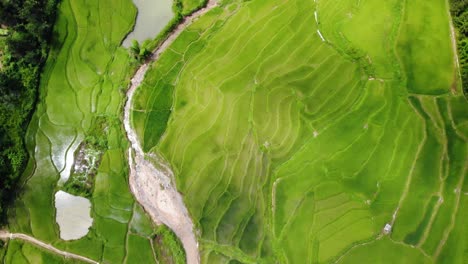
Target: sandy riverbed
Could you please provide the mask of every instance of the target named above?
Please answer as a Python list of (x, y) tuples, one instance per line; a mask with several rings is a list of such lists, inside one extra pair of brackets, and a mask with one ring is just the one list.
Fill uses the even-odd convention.
[[(145, 154), (142, 150), (137, 137), (136, 133), (130, 123), (130, 114), (132, 110), (132, 101), (135, 91), (141, 84), (149, 65), (149, 62), (142, 65), (137, 71), (131, 81), (131, 85), (127, 93), (127, 100), (124, 110), (124, 125), (128, 138), (131, 143), (131, 147), (128, 153), (130, 172), (129, 182), (131, 190), (137, 200), (143, 207), (155, 223), (162, 223), (168, 226), (177, 236), (181, 241), (185, 251), (188, 264), (195, 264), (200, 263), (200, 257), (198, 247), (198, 242), (196, 238), (191, 218), (183, 202), (182, 197), (171, 181), (173, 175), (170, 167), (161, 160), (157, 169), (152, 163), (145, 159)], [(199, 17), (218, 5), (215, 0), (210, 0), (206, 7), (185, 18), (184, 22), (179, 25), (171, 34), (152, 54), (150, 61), (156, 61), (162, 52), (173, 43), (173, 42), (183, 31), (188, 26)]]

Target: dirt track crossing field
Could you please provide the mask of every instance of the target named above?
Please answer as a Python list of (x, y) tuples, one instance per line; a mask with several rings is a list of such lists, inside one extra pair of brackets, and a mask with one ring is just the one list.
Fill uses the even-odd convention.
[(30, 243), (54, 253), (62, 256), (66, 258), (70, 258), (75, 259), (89, 263), (94, 264), (98, 264), (100, 263), (93, 260), (83, 256), (67, 252), (56, 248), (49, 244), (43, 242), (35, 238), (25, 234), (15, 233), (8, 233), (10, 232), (4, 230), (0, 230), (0, 239), (4, 240), (13, 239), (19, 239)]

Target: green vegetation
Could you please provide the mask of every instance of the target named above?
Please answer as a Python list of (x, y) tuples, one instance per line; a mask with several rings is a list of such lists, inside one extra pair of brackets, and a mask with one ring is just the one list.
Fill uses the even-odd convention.
[[(185, 15), (188, 15), (183, 12), (183, 6), (182, 1), (184, 0), (174, 0), (173, 7), (174, 17), (161, 31), (155, 38), (147, 43), (145, 43), (145, 48), (150, 51), (153, 50), (165, 40), (176, 28), (183, 20)], [(129, 52), (133, 53), (132, 51)], [(195, 11), (197, 10), (192, 10)]]
[(76, 195), (87, 197), (91, 197), (94, 184), (94, 180), (102, 158), (103, 153), (108, 149), (109, 127), (119, 125), (118, 121), (115, 116), (113, 120), (108, 120), (111, 118), (104, 116), (97, 116), (92, 122), (91, 128), (86, 134), (85, 139), (79, 146), (75, 152), (74, 157), (74, 164), (69, 178), (63, 187), (64, 191)]
[(208, 0), (176, 0), (176, 5), (180, 7), (182, 9), (180, 9), (183, 16), (187, 16), (203, 7), (207, 4)]
[(151, 51), (155, 49), (159, 45), (174, 31), (179, 24), (183, 22), (184, 17), (188, 16), (207, 5), (208, 0), (175, 0), (173, 6), (174, 17), (161, 31), (154, 39), (146, 41), (140, 44), (136, 41), (133, 41), (131, 46), (129, 49), (130, 54), (137, 62), (141, 63), (151, 55)]
[[(415, 264), (422, 263), (432, 263), (428, 257), (423, 255), (422, 253), (412, 249), (408, 246), (396, 243), (388, 238), (384, 238), (384, 239), (372, 242), (364, 247), (357, 247), (353, 249), (344, 257), (340, 263), (346, 263), (353, 264), (358, 259), (364, 263), (411, 263)], [(388, 254), (388, 252), (392, 252), (392, 254)]]
[(148, 49), (149, 42), (146, 41), (141, 44), (136, 40), (133, 40), (132, 43), (131, 47), (129, 49), (132, 57), (137, 61), (141, 63), (145, 61), (151, 54), (151, 50)]
[(2, 263), (9, 264), (27, 263), (42, 264), (60, 264), (65, 263), (69, 264), (76, 263), (86, 263), (77, 260), (65, 258), (54, 254), (37, 247), (33, 245), (22, 241), (15, 240), (11, 240), (6, 244), (7, 248), (7, 251), (4, 257), (0, 254), (0, 260), (2, 260)]
[[(174, 170), (177, 186), (197, 227), (203, 263), (372, 263), (418, 262), (464, 263), (468, 240), (467, 213), (468, 105), (463, 95), (450, 40), (448, 8), (446, 1), (352, 0), (320, 1), (259, 1), (225, 0), (186, 29), (150, 68), (141, 87), (136, 92), (131, 118), (144, 150), (162, 155)], [(131, 28), (136, 12), (130, 0), (64, 0), (60, 5), (51, 49), (41, 77), (38, 105), (24, 139), (30, 158), (22, 177), (23, 192), (8, 213), (9, 230), (28, 234), (62, 249), (91, 258), (101, 263), (184, 263), (185, 255), (180, 242), (167, 227), (156, 227), (134, 200), (128, 188), (126, 157), (128, 143), (122, 130), (121, 113), (129, 77), (154, 47), (160, 44), (183, 18), (207, 2), (199, 0), (181, 0), (174, 2), (175, 18), (152, 42), (134, 45), (129, 52), (119, 45)], [(19, 111), (12, 126), (5, 111), (1, 112), (10, 134), (3, 133), (2, 144), (10, 139), (13, 151), (4, 151), (1, 169), (19, 175), (26, 156), (20, 149), (26, 121), (34, 99), (33, 87), (38, 85), (39, 68), (47, 53), (47, 41), (26, 42), (25, 38), (47, 29), (10, 21), (7, 34), (0, 38), (4, 52), (1, 73), (17, 79), (0, 79), (6, 87), (26, 87), (13, 107)], [(88, 235), (75, 241), (61, 241), (55, 221), (54, 192), (60, 188), (89, 198), (92, 203), (93, 225)], [(0, 254), (5, 263), (60, 263), (64, 260), (20, 241), (12, 240)], [(451, 6), (459, 33), (463, 30), (465, 0)], [(29, 20), (35, 21), (37, 13), (49, 12), (55, 4), (41, 10), (33, 9), (45, 1), (25, 1)], [(17, 2), (0, 0), (0, 12), (14, 11)], [(13, 186), (15, 176), (1, 177), (7, 188)], [(393, 230), (387, 236), (381, 231), (388, 222)], [(2, 102), (9, 102), (14, 94), (2, 93)], [(19, 55), (31, 43), (32, 52)], [(29, 59), (37, 61), (33, 64), (18, 63)], [(8, 13), (2, 20), (13, 19)]]
[[(468, 236), (462, 220), (467, 210), (465, 198), (468, 149), (468, 105), (462, 94), (450, 39), (448, 8), (444, 1), (347, 1), (232, 1), (225, 1), (188, 27), (149, 69), (142, 85), (135, 93), (132, 121), (145, 151), (158, 153), (168, 160), (176, 176), (177, 185), (199, 231), (202, 263), (328, 263), (332, 262), (361, 263), (427, 262), (462, 263)], [(381, 232), (386, 223), (393, 223), (393, 231), (387, 237)]]
[(5, 219), (5, 208), (15, 195), (18, 179), (24, 169), (28, 156), (24, 144), (24, 137), (36, 100), (39, 83), (40, 71), (48, 53), (52, 28), (55, 18), (57, 0), (20, 0), (16, 1), (0, 0), (0, 26), (7, 26), (8, 30), (0, 29), (0, 135), (0, 215), (0, 222), (3, 223)]
[(159, 226), (156, 230), (155, 235), (153, 241), (157, 260), (161, 263), (170, 264), (182, 264), (186, 263), (186, 258), (185, 253), (183, 247), (181, 243), (173, 232), (165, 226)]
[[(402, 24), (398, 42), (399, 56), (405, 72), (408, 90), (411, 93), (436, 95), (443, 94), (450, 92), (456, 93), (459, 88), (457, 84), (459, 78), (457, 75), (456, 67), (451, 40), (447, 6), (445, 0), (439, 0), (430, 2), (419, 0), (409, 2), (405, 5), (403, 17), (401, 22)], [(439, 50), (435, 54), (433, 50)], [(432, 53), (432, 57), (426, 55)]]
[(456, 29), (458, 53), (460, 66), (461, 76), (464, 92), (468, 98), (468, 0), (450, 0), (451, 9), (450, 7), (454, 25)]
[(4, 241), (2, 240), (0, 240), (0, 261), (2, 261), (3, 263), (4, 256), (6, 252), (6, 245)]
[[(75, 0), (63, 0), (59, 6), (57, 20), (54, 29), (53, 45), (42, 74), (38, 105), (28, 129), (25, 140), (27, 148), (32, 157), (22, 177), (23, 192), (8, 213), (8, 229), (13, 232), (29, 234), (60, 249), (87, 257), (102, 263), (154, 263), (152, 238), (154, 231), (150, 219), (136, 203), (129, 190), (127, 177), (128, 171), (126, 155), (128, 148), (121, 121), (122, 111), (128, 81), (136, 66), (126, 49), (120, 46), (123, 39), (132, 28), (136, 12), (131, 0), (103, 0), (97, 1)], [(78, 240), (64, 241), (60, 239), (55, 217), (54, 194), (59, 188), (88, 197), (92, 204), (93, 225), (86, 236)], [(75, 170), (75, 157), (80, 155), (80, 149), (89, 161), (79, 163), (86, 168), (82, 171)], [(18, 254), (29, 258), (30, 253)]]

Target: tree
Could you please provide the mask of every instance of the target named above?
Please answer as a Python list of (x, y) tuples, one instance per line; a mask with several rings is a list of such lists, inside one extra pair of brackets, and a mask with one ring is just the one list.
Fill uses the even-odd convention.
[(130, 49), (130, 53), (132, 54), (134, 58), (138, 60), (138, 59), (140, 52), (141, 51), (139, 42), (136, 40), (132, 40), (132, 43), (129, 49)]
[(0, 71), (0, 224), (4, 223), (7, 205), (13, 200), (16, 192), (18, 180), (28, 159), (28, 155), (24, 143), (24, 138), (35, 102), (38, 89), (41, 68), (46, 59), (48, 53), (58, 0), (0, 0), (0, 24), (8, 26), (8, 34), (4, 34), (4, 43), (2, 43), (2, 67)]
[(132, 43), (132, 44), (129, 49), (131, 54), (133, 58), (141, 63), (142, 62), (148, 58), (151, 54), (151, 52), (148, 48), (150, 42), (148, 41), (142, 42), (144, 43), (140, 45), (140, 44), (137, 40), (133, 40)]

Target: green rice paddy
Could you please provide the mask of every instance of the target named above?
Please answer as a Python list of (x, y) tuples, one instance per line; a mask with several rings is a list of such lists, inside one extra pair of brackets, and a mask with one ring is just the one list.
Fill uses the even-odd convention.
[[(145, 151), (161, 154), (171, 165), (180, 191), (200, 234), (202, 263), (464, 263), (467, 247), (466, 210), (468, 143), (468, 104), (462, 94), (450, 40), (449, 20), (446, 2), (357, 0), (317, 1), (233, 1), (225, 1), (188, 27), (151, 67), (134, 99), (132, 121)], [(387, 223), (392, 224), (392, 233), (384, 236), (383, 229)]]
[[(129, 190), (127, 177), (128, 171), (126, 153), (128, 145), (120, 120), (128, 80), (136, 65), (131, 61), (127, 50), (123, 49), (120, 45), (125, 36), (132, 28), (137, 12), (131, 0), (77, 1), (65, 1), (61, 2), (55, 30), (56, 35), (51, 53), (45, 67), (41, 82), (40, 101), (29, 128), (26, 142), (32, 157), (25, 173), (22, 192), (14, 207), (9, 212), (9, 228), (10, 232), (25, 233), (63, 250), (88, 257), (102, 263), (155, 263), (153, 246), (154, 227), (152, 222), (135, 201)], [(73, 164), (74, 152), (91, 132), (94, 120), (105, 117), (116, 122), (109, 122), (106, 128), (107, 146), (95, 176), (91, 195), (93, 224), (87, 236), (77, 240), (67, 241), (59, 240), (59, 230), (55, 218), (54, 195), (57, 190), (62, 188)], [(30, 258), (41, 257), (41, 253), (34, 253), (30, 246), (19, 248), (15, 240), (9, 244), (5, 257), (5, 263), (47, 263), (66, 262), (60, 259), (52, 262), (45, 260), (41, 262)], [(143, 249), (147, 249), (144, 254), (138, 252)]]
[[(360, 0), (278, 0), (260, 1), (220, 0), (219, 5), (190, 25), (150, 68), (141, 87), (136, 91), (131, 118), (145, 152), (158, 154), (165, 158), (174, 171), (177, 186), (196, 226), (203, 263), (464, 263), (468, 246), (467, 212), (468, 104), (462, 94), (451, 42), (448, 7), (446, 1)], [(25, 140), (32, 157), (24, 174), (20, 196), (9, 212), (9, 231), (30, 235), (55, 247), (105, 263), (182, 263), (184, 255), (172, 232), (162, 227), (156, 228), (132, 196), (128, 186), (127, 143), (120, 120), (128, 81), (137, 66), (120, 44), (133, 26), (137, 11), (130, 0), (63, 0), (60, 5), (55, 30), (54, 44), (42, 76), (39, 102)], [(74, 152), (91, 133), (97, 119), (115, 120), (106, 126), (106, 147), (87, 194), (92, 204), (93, 225), (86, 237), (71, 241), (61, 241), (55, 217), (54, 193), (63, 188), (72, 168)], [(24, 242), (11, 239), (5, 248), (0, 248), (0, 258), (6, 263), (74, 263)], [(180, 0), (181, 14), (190, 14), (206, 2), (201, 0)], [(383, 234), (385, 224), (392, 224), (391, 234)]]
[(72, 260), (59, 256), (57, 256), (49, 252), (43, 250), (37, 247), (27, 243), (15, 240), (11, 240), (8, 245), (8, 250), (7, 254), (3, 257), (3, 263), (14, 264), (22, 263), (47, 264), (77, 263), (86, 263), (76, 260)]
[(195, 11), (204, 5), (207, 1), (208, 0), (174, 0), (174, 2), (179, 3), (182, 8), (181, 7), (181, 12), (184, 16), (185, 15), (189, 14)]

